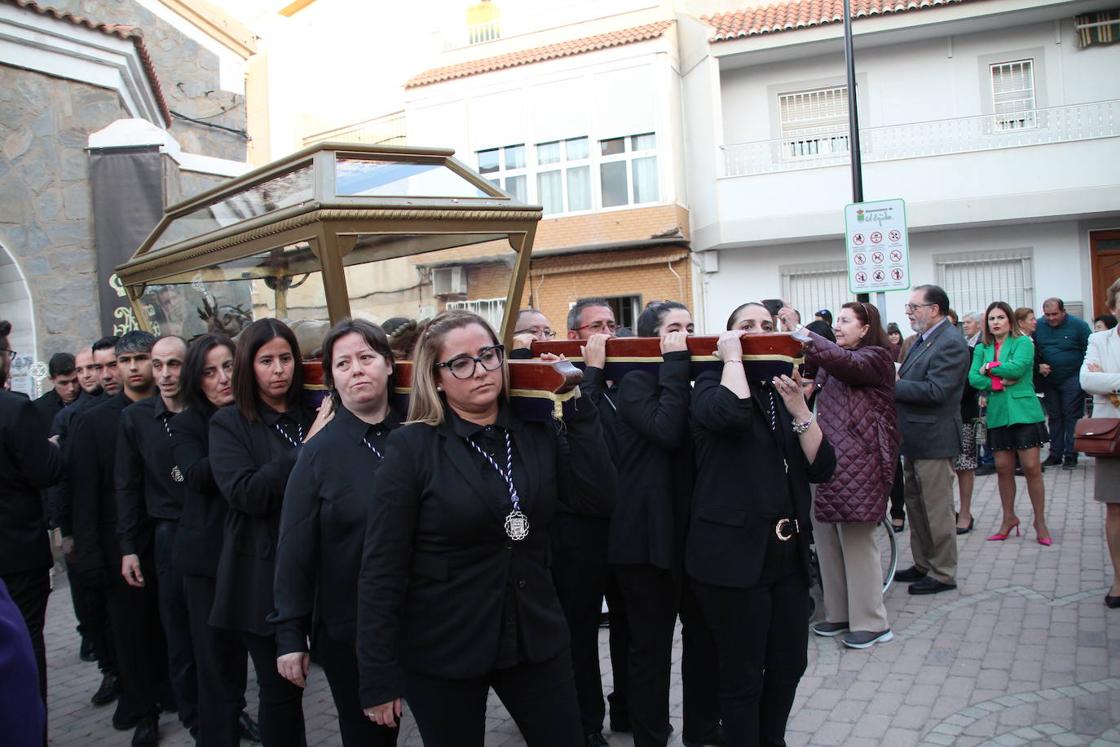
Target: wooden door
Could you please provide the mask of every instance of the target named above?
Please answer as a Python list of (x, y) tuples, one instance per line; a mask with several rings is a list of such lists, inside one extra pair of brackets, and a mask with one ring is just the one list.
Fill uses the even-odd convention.
[(1111, 312), (1106, 305), (1106, 292), (1110, 285), (1120, 277), (1120, 230), (1090, 231), (1093, 293), (1093, 310), (1092, 317)]

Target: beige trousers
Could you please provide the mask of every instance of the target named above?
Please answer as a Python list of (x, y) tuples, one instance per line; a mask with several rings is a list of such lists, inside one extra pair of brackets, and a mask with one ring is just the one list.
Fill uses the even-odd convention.
[(956, 524), (953, 505), (955, 474), (952, 469), (953, 459), (904, 459), (904, 490), (906, 511), (910, 524), (910, 536), (914, 565), (941, 583), (955, 583), (957, 564)]
[(880, 632), (890, 628), (883, 598), (881, 556), (875, 540), (876, 523), (834, 523), (820, 522), (813, 516), (814, 540), (818, 557), (824, 597), (825, 617), (828, 622), (848, 622), (850, 630)]

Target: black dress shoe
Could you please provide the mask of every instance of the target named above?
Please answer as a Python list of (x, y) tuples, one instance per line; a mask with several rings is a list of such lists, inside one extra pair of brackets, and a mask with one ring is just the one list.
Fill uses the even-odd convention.
[(1116, 596), (1106, 595), (1104, 602), (1107, 607), (1111, 609), (1116, 609), (1120, 608), (1120, 596)]
[[(106, 705), (116, 700), (119, 694), (119, 681), (117, 675), (111, 672), (105, 674), (99, 687), (91, 699), (91, 703), (97, 706), (101, 706)], [(131, 728), (131, 726), (126, 726), (125, 728)]]
[(86, 662), (93, 662), (97, 660), (97, 654), (93, 643), (91, 639), (87, 637), (82, 637), (79, 654), (80, 660)]
[(126, 731), (134, 729), (140, 722), (141, 718), (132, 714), (121, 712), (120, 703), (112, 719), (113, 728), (119, 731)]
[(911, 595), (921, 595), (934, 594), (947, 591), (955, 590), (958, 586), (953, 583), (946, 583), (938, 581), (931, 577), (927, 576), (907, 587)]
[(132, 740), (132, 747), (155, 747), (159, 744), (158, 716), (147, 716), (142, 719), (135, 729)]
[(926, 578), (926, 572), (922, 572), (913, 565), (909, 568), (901, 571), (897, 571), (894, 576), (895, 581), (907, 583), (916, 582)]
[(1059, 455), (1050, 455), (1042, 464), (1045, 466), (1058, 466), (1062, 464), (1062, 457)]
[(247, 712), (242, 711), (239, 718), (239, 730), (240, 738), (254, 743), (261, 743), (261, 738), (260, 731), (258, 725)]
[(705, 737), (698, 739), (694, 739), (686, 735), (682, 741), (684, 747), (707, 747), (711, 746), (720, 747), (727, 744), (722, 725), (716, 727), (716, 730)]
[(608, 747), (608, 743), (600, 732), (585, 734), (585, 743), (586, 747)]

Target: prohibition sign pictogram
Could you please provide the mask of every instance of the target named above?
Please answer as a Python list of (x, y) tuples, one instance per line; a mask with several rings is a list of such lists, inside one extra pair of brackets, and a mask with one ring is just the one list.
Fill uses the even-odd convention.
[(901, 268), (893, 268), (891, 271), (891, 275), (892, 279), (896, 281), (900, 281), (903, 279), (904, 273)]
[(857, 253), (853, 255), (853, 262), (858, 265), (863, 265), (866, 261), (866, 255), (861, 253)]
[(855, 245), (863, 245), (865, 240), (864, 235), (860, 233), (855, 233), (852, 237), (852, 243)]
[(891, 242), (897, 242), (901, 240), (902, 236), (901, 232), (897, 229), (893, 229), (888, 232), (888, 237)]
[(870, 233), (870, 240), (872, 244), (877, 244), (882, 243), (882, 233), (877, 231)]
[(883, 253), (878, 251), (872, 253), (871, 257), (874, 264), (882, 264), (885, 257)]
[(874, 281), (879, 282), (883, 281), (885, 278), (885, 273), (881, 270), (877, 270), (873, 273), (872, 277)]
[(901, 251), (896, 249), (891, 251), (890, 254), (891, 261), (896, 262), (901, 262), (903, 258), (903, 255)]

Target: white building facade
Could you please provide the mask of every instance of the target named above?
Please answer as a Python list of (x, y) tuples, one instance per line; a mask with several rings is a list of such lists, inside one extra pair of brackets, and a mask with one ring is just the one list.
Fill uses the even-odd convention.
[[(864, 200), (904, 198), (909, 222), (911, 282), (943, 284), (958, 312), (981, 310), (993, 299), (1038, 309), (1045, 298), (1058, 295), (1078, 315), (1100, 314), (1103, 289), (1115, 278), (1120, 241), (1120, 46), (1100, 42), (1120, 35), (1120, 27), (1100, 3), (1023, 0), (962, 1), (902, 13), (869, 1), (853, 3)], [(781, 296), (807, 314), (854, 299), (846, 278), (843, 209), (853, 199), (848, 155), (847, 98), (841, 22), (809, 16), (810, 3), (791, 3), (765, 15), (749, 11), (682, 22), (680, 31), (689, 204), (696, 265), (694, 296), (710, 330), (744, 300)], [(887, 294), (886, 319), (904, 323), (905, 291)]]

